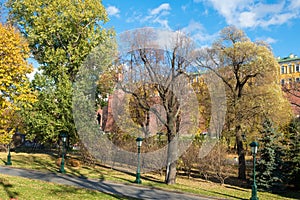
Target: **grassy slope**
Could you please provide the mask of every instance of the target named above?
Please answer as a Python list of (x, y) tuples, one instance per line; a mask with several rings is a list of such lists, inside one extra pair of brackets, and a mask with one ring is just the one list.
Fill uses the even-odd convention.
[(123, 199), (127, 198), (121, 198), (114, 195), (106, 194), (91, 190), (81, 189), (74, 187), (57, 184), (50, 183), (37, 180), (33, 180), (24, 178), (9, 176), (0, 174), (0, 200), (4, 200), (8, 199), (13, 198), (21, 200), (23, 199), (30, 200), (45, 200), (43, 199), (52, 200), (64, 200), (85, 199), (94, 200), (103, 199), (108, 200)]
[[(177, 184), (173, 185), (166, 185), (162, 182), (164, 177), (156, 174), (149, 173), (147, 174), (143, 174), (142, 177), (143, 185), (147, 186), (156, 187), (172, 190), (187, 192), (211, 196), (233, 199), (249, 199), (251, 195), (251, 190), (237, 187), (229, 185), (222, 185), (210, 182), (205, 181), (201, 179), (188, 179), (184, 177), (177, 177)], [(66, 170), (68, 174), (73, 174), (73, 175), (112, 181), (121, 182), (131, 183), (135, 179), (134, 174), (125, 173), (115, 170), (108, 168), (96, 166), (95, 168), (86, 166), (83, 166), (79, 168), (74, 168), (66, 166)], [(55, 163), (56, 159), (50, 155), (44, 154), (12, 153), (12, 157), (13, 167), (27, 168), (31, 169), (35, 169), (43, 171), (47, 171), (56, 172), (58, 168)], [(285, 197), (278, 195), (270, 193), (264, 192), (258, 192), (260, 199), (276, 200), (285, 199), (300, 199), (300, 194), (296, 192), (285, 193)], [(0, 157), (4, 162), (6, 159), (6, 153), (0, 153)]]

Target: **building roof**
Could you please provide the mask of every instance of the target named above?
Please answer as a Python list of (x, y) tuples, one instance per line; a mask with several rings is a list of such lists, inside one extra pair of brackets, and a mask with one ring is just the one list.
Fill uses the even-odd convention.
[(298, 55), (291, 54), (287, 57), (281, 58), (279, 56), (278, 61), (280, 63), (281, 63), (293, 61), (295, 61), (299, 60), (300, 62), (300, 57), (296, 56)]

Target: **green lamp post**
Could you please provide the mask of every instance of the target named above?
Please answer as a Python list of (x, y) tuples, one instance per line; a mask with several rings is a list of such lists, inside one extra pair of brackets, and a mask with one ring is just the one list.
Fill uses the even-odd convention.
[(138, 163), (136, 176), (136, 180), (134, 182), (138, 184), (141, 184), (142, 182), (140, 176), (140, 150), (142, 143), (143, 139), (140, 137), (139, 136), (136, 140), (137, 145), (138, 149)]
[(250, 200), (258, 200), (259, 198), (257, 196), (257, 191), (256, 178), (255, 180), (256, 174), (255, 164), (256, 160), (256, 156), (258, 148), (258, 142), (255, 142), (255, 141), (250, 144), (251, 150), (253, 157), (253, 177), (252, 194)]
[(65, 174), (66, 172), (64, 168), (65, 161), (64, 160), (66, 148), (65, 145), (67, 137), (67, 134), (65, 133), (61, 133), (62, 143), (63, 141), (62, 152), (62, 156), (60, 168), (59, 172)]
[(11, 143), (10, 141), (8, 145), (8, 149), (7, 162), (4, 164), (9, 166), (10, 165), (12, 165), (11, 159), (10, 146), (11, 148)]

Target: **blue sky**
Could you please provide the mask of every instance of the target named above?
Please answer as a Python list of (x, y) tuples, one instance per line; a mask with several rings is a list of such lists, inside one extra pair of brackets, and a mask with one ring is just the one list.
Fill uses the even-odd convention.
[(136, 28), (147, 27), (152, 27), (173, 30), (181, 30), (191, 35), (196, 42), (202, 46), (211, 44), (216, 38), (220, 30), (229, 25), (234, 25), (243, 30), (253, 40), (264, 40), (270, 44), (275, 56), (285, 57), (292, 53), (300, 56), (300, 0), (199, 0), (191, 0), (185, 1), (175, 0), (171, 1), (149, 0), (133, 0), (129, 1), (115, 0), (102, 0), (103, 3), (107, 10), (110, 20), (105, 26), (108, 27), (114, 27), (117, 33)]

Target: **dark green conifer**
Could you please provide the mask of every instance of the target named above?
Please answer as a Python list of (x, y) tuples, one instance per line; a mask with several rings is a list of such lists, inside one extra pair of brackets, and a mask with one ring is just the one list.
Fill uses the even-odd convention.
[(282, 165), (282, 151), (278, 143), (278, 138), (279, 134), (274, 128), (273, 124), (269, 120), (265, 120), (263, 124), (263, 128), (261, 137), (260, 142), (259, 155), (259, 159), (256, 170), (257, 172), (257, 183), (258, 189), (266, 190), (270, 190), (274, 188), (274, 187), (282, 182), (282, 175), (281, 171)]

